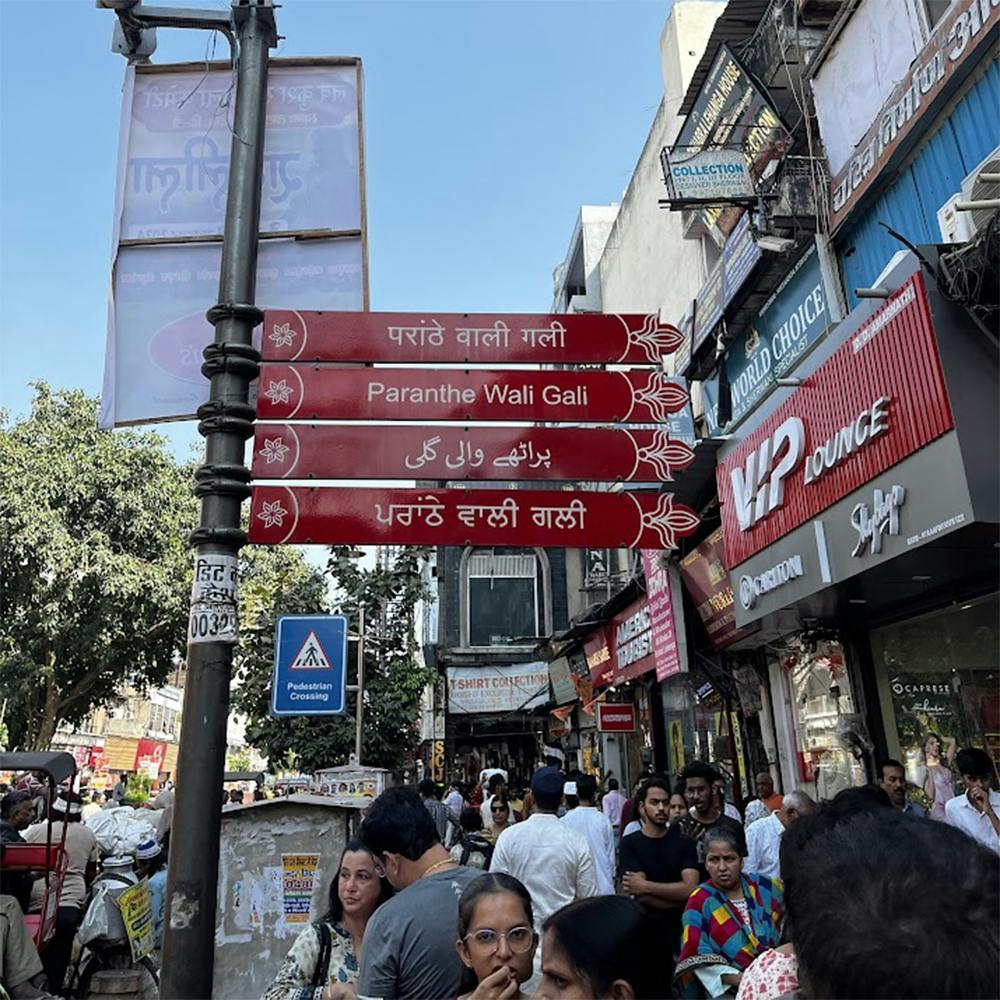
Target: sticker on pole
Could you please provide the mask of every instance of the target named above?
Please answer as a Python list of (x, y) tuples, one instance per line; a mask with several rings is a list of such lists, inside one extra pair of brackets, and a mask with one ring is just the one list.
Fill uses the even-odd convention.
[(238, 556), (221, 553), (196, 553), (195, 557), (188, 631), (188, 644), (198, 644), (216, 642), (235, 644), (238, 639), (238, 611), (237, 606)]
[(343, 616), (283, 616), (278, 619), (271, 710), (273, 716), (298, 715), (331, 715), (344, 714), (347, 652), (347, 619)]

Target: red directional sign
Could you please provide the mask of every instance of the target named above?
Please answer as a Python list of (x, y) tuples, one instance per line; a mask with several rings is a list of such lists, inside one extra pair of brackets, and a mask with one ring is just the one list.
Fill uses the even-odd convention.
[(406, 313), (266, 311), (261, 345), (265, 360), (305, 362), (316, 361), (410, 363), (501, 363), (505, 364), (620, 363), (638, 365), (658, 365), (661, 357), (672, 353), (683, 343), (683, 335), (672, 325), (660, 322), (656, 315), (411, 314)]
[(257, 423), (252, 466), (254, 479), (333, 479), (546, 480), (659, 482), (672, 480), (674, 472), (686, 467), (695, 457), (691, 448), (662, 431), (591, 428), (481, 426), (442, 427)]
[(388, 489), (270, 486), (253, 486), (249, 538), (256, 544), (377, 544), (523, 546), (666, 549), (676, 547), (678, 539), (692, 533), (700, 523), (696, 512), (664, 493), (595, 492), (536, 490)]
[(454, 369), (336, 368), (315, 366), (264, 364), (260, 371), (257, 411), (259, 419), (324, 419), (413, 421), (452, 420), (643, 423), (661, 423), (688, 403), (687, 391), (657, 371), (466, 371)]

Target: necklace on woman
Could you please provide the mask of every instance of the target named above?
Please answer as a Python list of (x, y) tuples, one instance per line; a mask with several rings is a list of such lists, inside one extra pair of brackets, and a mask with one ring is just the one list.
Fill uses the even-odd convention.
[(446, 865), (456, 865), (459, 863), (449, 857), (431, 865), (424, 871), (420, 877), (422, 878), (426, 877), (432, 873)]

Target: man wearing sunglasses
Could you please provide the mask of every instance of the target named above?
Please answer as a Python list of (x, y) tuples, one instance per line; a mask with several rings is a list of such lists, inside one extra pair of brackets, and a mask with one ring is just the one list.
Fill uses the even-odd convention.
[(397, 785), (384, 791), (367, 810), (360, 831), (362, 841), (378, 862), (397, 894), (374, 912), (365, 931), (357, 993), (360, 999), (457, 997), (462, 977), (462, 965), (454, 945), (459, 898), (466, 885), (482, 874), (479, 870), (460, 866), (443, 846), (433, 820), (415, 788)]

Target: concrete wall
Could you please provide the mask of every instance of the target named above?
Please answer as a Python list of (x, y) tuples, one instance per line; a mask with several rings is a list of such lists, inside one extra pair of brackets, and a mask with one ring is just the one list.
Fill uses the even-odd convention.
[(660, 48), (664, 93), (610, 234), (600, 265), (603, 308), (605, 312), (650, 312), (658, 310), (666, 321), (678, 322), (701, 286), (705, 271), (700, 240), (684, 240), (681, 214), (659, 207), (658, 201), (666, 196), (659, 159), (662, 148), (673, 142), (683, 122), (677, 113), (694, 70), (706, 46), (713, 26), (725, 5), (719, 2), (675, 2), (661, 35)]
[(282, 879), (282, 854), (319, 854), (319, 864), (313, 888), (309, 921), (318, 919), (326, 909), (331, 878), (346, 843), (350, 824), (359, 815), (356, 809), (332, 805), (328, 800), (308, 794), (252, 804), (223, 812), (222, 820), (213, 998), (240, 1000), (261, 996), (274, 977), (295, 938), (308, 923), (286, 923)]

